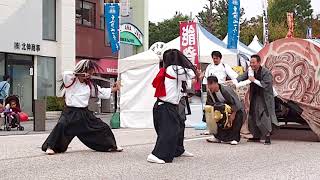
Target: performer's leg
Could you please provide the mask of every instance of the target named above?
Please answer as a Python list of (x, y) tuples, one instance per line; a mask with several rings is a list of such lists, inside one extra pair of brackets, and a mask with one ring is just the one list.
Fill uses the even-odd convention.
[(243, 122), (243, 113), (242, 111), (238, 111), (236, 114), (232, 129), (232, 133), (231, 131), (233, 138), (232, 136), (232, 140), (234, 140), (238, 142), (240, 141), (240, 133)]
[(109, 126), (99, 118), (95, 117), (90, 111), (86, 112), (87, 117), (82, 117), (84, 118), (88, 118), (82, 120), (82, 126), (83, 126), (80, 132), (77, 136), (80, 140), (83, 143), (88, 147), (94, 150), (98, 151), (105, 152), (113, 150), (117, 150), (117, 147), (115, 138)]
[(160, 159), (165, 161), (166, 162), (172, 162), (176, 152), (177, 144), (178, 139), (179, 123), (177, 118), (178, 114), (177, 110), (170, 105), (166, 104), (164, 104), (159, 106), (153, 110), (154, 118), (154, 123), (157, 134), (158, 135), (156, 144), (155, 145), (154, 149), (152, 152), (153, 155)]
[(254, 137), (248, 140), (258, 141), (261, 137), (261, 133), (259, 128), (257, 124), (258, 121), (260, 121), (259, 118), (260, 118), (258, 114), (257, 110), (255, 110), (252, 108), (251, 108), (249, 113), (248, 124), (249, 130), (250, 132), (253, 136)]
[(45, 141), (42, 146), (42, 150), (46, 152), (48, 148), (52, 150), (56, 153), (61, 153), (66, 151), (68, 146), (74, 137), (73, 135), (68, 135), (66, 134), (67, 130), (67, 121), (65, 115), (64, 117), (64, 113), (63, 112), (57, 124), (52, 131), (48, 137)]
[(177, 148), (175, 153), (175, 157), (179, 157), (180, 156), (185, 152), (184, 143), (184, 135), (185, 127), (186, 115), (185, 110), (186, 104), (185, 97), (182, 97), (178, 106), (179, 116), (179, 124), (180, 126), (179, 131), (177, 144)]
[(175, 157), (179, 157), (180, 156), (185, 152), (184, 143), (184, 137), (185, 125), (185, 121), (182, 119), (180, 119), (180, 125), (178, 137), (177, 146), (175, 154)]

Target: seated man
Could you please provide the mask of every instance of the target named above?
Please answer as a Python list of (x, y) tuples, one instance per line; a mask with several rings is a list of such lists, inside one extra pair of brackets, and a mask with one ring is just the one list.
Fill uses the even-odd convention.
[(213, 139), (207, 139), (208, 142), (212, 142), (219, 143), (223, 141), (224, 142), (230, 142), (232, 146), (233, 145), (237, 145), (240, 140), (240, 132), (242, 125), (244, 113), (245, 113), (243, 104), (240, 101), (238, 96), (237, 95), (230, 87), (222, 85), (219, 84), (218, 81), (217, 77), (213, 76), (209, 76), (207, 79), (208, 84), (207, 85), (208, 91), (207, 100), (206, 104), (209, 105), (213, 106), (218, 103), (223, 103), (228, 105), (232, 107), (232, 112), (230, 116), (229, 117), (229, 121), (232, 122), (232, 127), (228, 128), (218, 127), (217, 133), (215, 134)]

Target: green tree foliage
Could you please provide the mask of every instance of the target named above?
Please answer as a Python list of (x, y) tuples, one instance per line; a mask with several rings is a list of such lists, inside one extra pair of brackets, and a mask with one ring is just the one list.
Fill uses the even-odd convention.
[(163, 22), (159, 22), (158, 24), (151, 22), (149, 22), (149, 46), (150, 46), (156, 42), (168, 42), (179, 36), (180, 29), (179, 22), (184, 21), (190, 20), (190, 17), (182, 14), (183, 13), (177, 12), (176, 13), (171, 19), (164, 20)]
[(269, 0), (269, 6), (268, 10), (270, 26), (270, 31), (279, 31), (277, 32), (273, 32), (273, 34), (270, 38), (273, 40), (281, 38), (283, 38), (283, 34), (282, 31), (288, 31), (287, 25), (282, 22), (287, 22), (287, 12), (293, 12), (294, 14), (295, 29), (294, 34), (295, 37), (305, 38), (307, 26), (311, 25), (313, 9), (311, 7), (311, 0)]
[[(228, 17), (228, 0), (208, 0), (209, 6), (207, 3), (204, 7), (204, 11), (203, 9), (197, 16), (199, 23), (203, 26), (210, 32), (219, 38), (222, 39), (227, 35)], [(244, 14), (244, 9), (242, 8), (240, 12), (240, 19)]]
[(248, 45), (253, 39), (256, 34), (261, 42), (262, 44), (263, 36), (263, 31), (262, 16), (256, 16), (258, 17), (253, 17), (249, 20), (245, 20), (243, 24), (240, 27), (240, 41)]

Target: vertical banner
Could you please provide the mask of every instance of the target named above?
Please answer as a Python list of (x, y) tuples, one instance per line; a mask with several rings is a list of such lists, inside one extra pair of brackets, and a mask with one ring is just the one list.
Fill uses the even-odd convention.
[(240, 20), (240, 0), (229, 0), (228, 7), (228, 39), (227, 48), (230, 49), (237, 49), (239, 38)]
[(312, 27), (307, 27), (307, 31), (306, 36), (307, 39), (312, 39), (313, 38), (312, 33)]
[(268, 0), (262, 0), (263, 10), (263, 41), (264, 45), (268, 44), (269, 42), (269, 31), (268, 24), (269, 26), (268, 21), (268, 11), (267, 13), (268, 5)]
[[(120, 49), (119, 27), (119, 19), (120, 7), (118, 3), (105, 3), (104, 9), (105, 17), (106, 34), (109, 38), (110, 44), (111, 44), (112, 52), (113, 53), (118, 52)], [(109, 43), (109, 42), (105, 42), (108, 43)]]
[[(197, 68), (200, 68), (199, 59), (198, 39), (197, 24), (196, 22), (189, 21), (187, 22), (180, 22), (180, 50), (193, 64), (197, 66)], [(195, 90), (200, 90), (200, 83), (197, 83), (195, 86)]]
[(286, 37), (289, 38), (293, 38), (294, 36), (294, 17), (293, 13), (289, 12), (287, 12), (287, 18), (288, 28), (288, 32)]
[(180, 22), (180, 50), (184, 55), (188, 57), (190, 61), (198, 67), (199, 65), (198, 46), (198, 38), (197, 27), (195, 22)]

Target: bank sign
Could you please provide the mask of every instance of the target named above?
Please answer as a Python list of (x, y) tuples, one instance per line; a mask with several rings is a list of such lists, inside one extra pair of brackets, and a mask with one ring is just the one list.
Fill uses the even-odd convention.
[(143, 44), (143, 35), (141, 31), (135, 26), (133, 24), (127, 23), (125, 23), (121, 25), (120, 30), (120, 42), (126, 44), (128, 44), (136, 46), (142, 46)]

